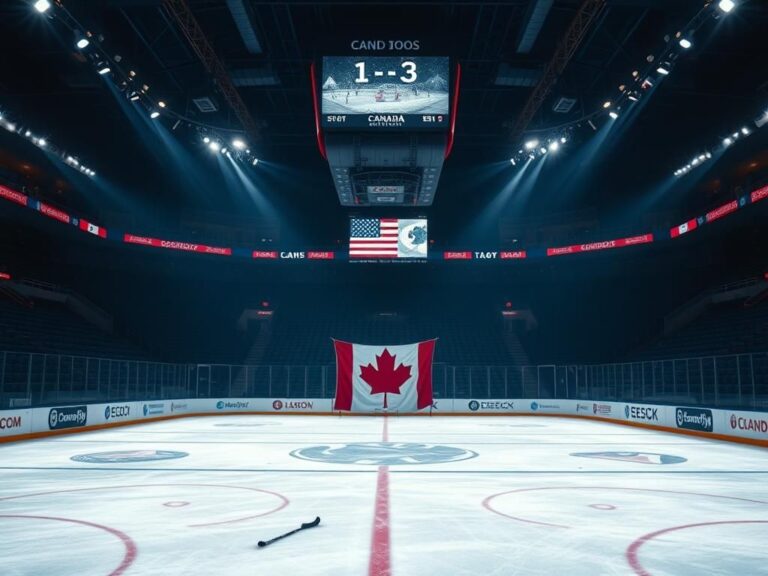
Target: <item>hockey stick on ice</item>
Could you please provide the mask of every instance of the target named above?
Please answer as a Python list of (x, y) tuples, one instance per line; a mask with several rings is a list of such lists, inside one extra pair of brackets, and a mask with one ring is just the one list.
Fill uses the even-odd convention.
[(320, 522), (320, 517), (316, 517), (314, 521), (308, 523), (304, 523), (298, 528), (267, 541), (258, 541), (258, 547), (261, 548), (266, 546), (293, 534), (305, 529), (316, 527)]

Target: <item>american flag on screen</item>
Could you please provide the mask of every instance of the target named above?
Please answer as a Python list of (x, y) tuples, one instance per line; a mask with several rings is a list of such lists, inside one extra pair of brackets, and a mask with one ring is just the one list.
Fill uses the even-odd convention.
[(398, 219), (361, 218), (363, 219), (351, 219), (350, 244), (349, 258), (398, 258), (398, 242), (399, 224)]

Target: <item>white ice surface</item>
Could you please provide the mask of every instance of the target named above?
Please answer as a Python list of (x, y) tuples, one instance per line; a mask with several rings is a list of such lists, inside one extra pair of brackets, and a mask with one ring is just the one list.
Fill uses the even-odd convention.
[[(768, 574), (768, 454), (766, 450), (591, 421), (537, 417), (389, 417), (389, 442), (436, 444), (474, 451), (474, 458), (449, 463), (389, 466), (392, 575), (633, 575)], [(114, 573), (123, 559), (126, 545), (107, 527), (125, 534), (136, 544), (137, 552), (125, 575), (368, 575), (378, 465), (313, 462), (290, 456), (293, 449), (382, 441), (382, 417), (218, 416), (176, 420), (18, 443), (0, 445), (0, 573), (4, 576), (99, 576)], [(112, 464), (89, 464), (70, 460), (71, 455), (139, 449), (184, 451), (190, 456), (175, 460)], [(687, 458), (685, 463), (661, 465), (615, 460), (573, 457), (570, 453), (607, 451), (667, 454)], [(320, 515), (322, 525), (259, 550), (256, 544)], [(637, 546), (633, 568), (630, 546), (642, 536), (659, 532)]]

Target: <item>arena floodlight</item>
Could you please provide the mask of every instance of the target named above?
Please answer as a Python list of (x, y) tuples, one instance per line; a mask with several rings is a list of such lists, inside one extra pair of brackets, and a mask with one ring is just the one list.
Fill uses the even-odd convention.
[(614, 111), (611, 111), (609, 114), (610, 117), (615, 120), (616, 119), (618, 118), (618, 113)]
[(511, 165), (514, 166), (516, 165), (516, 161), (515, 158), (511, 158), (510, 161)]
[(208, 145), (209, 149), (213, 152), (219, 152), (221, 148), (219, 143), (214, 141), (211, 141)]
[(722, 12), (727, 13), (731, 12), (735, 6), (734, 0), (719, 0), (718, 7)]
[(726, 137), (723, 141), (723, 145), (726, 147), (730, 146), (733, 142), (732, 138), (728, 137)]
[(243, 150), (247, 147), (244, 141), (238, 138), (235, 138), (232, 142), (232, 146), (235, 148), (239, 150)]
[(89, 39), (79, 30), (75, 30), (76, 47), (81, 50), (87, 47), (90, 43)]
[(549, 142), (548, 148), (550, 152), (556, 152), (559, 148), (559, 142), (555, 140), (550, 143)]
[(31, 135), (31, 131), (27, 130), (25, 133), (25, 136), (29, 138)]
[(564, 136), (563, 135), (560, 139), (560, 141), (563, 145), (564, 144), (567, 142), (567, 138)]
[(669, 74), (670, 72), (670, 65), (666, 62), (662, 62), (657, 69), (658, 73), (665, 76)]
[(111, 70), (109, 66), (105, 65), (99, 68), (98, 73), (98, 74), (103, 75), (104, 75), (108, 74)]
[(50, 0), (37, 0), (33, 5), (36, 10), (40, 13), (44, 13), (48, 10), (50, 9), (51, 5), (49, 1)]
[(532, 150), (538, 146), (539, 145), (539, 141), (537, 139), (533, 139), (526, 142), (525, 142), (524, 146), (526, 150)]
[(687, 37), (681, 37), (679, 41), (679, 45), (683, 48), (686, 49), (690, 49), (693, 45), (691, 40)]
[(203, 139), (203, 142), (207, 144), (211, 142), (210, 138), (207, 136), (206, 135)]
[(45, 147), (47, 143), (45, 139), (44, 138), (40, 138), (37, 143), (40, 147)]
[(221, 148), (221, 153), (223, 154), (227, 154), (227, 150), (228, 151), (226, 147), (222, 147), (224, 148)]
[(612, 102), (610, 101), (605, 101), (602, 106), (603, 106), (604, 109), (610, 108), (612, 104)]
[(547, 148), (543, 146), (539, 149), (539, 150), (542, 155), (543, 155), (547, 153)]
[(160, 102), (157, 103), (158, 106), (160, 106), (160, 108), (165, 108), (166, 104), (161, 99)]
[(258, 158), (254, 158), (252, 162), (252, 165), (255, 166), (259, 163), (259, 159)]
[(751, 134), (750, 133), (749, 129), (746, 127), (742, 127), (741, 129), (741, 133), (746, 136), (747, 135)]
[(155, 119), (159, 117), (160, 116), (160, 112), (156, 110), (153, 110), (150, 114), (150, 118)]

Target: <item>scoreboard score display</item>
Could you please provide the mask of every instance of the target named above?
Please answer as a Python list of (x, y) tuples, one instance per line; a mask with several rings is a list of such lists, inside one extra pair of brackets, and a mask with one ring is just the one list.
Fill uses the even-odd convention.
[(359, 56), (323, 57), (321, 83), (321, 108), (323, 127), (328, 128), (370, 129), (425, 128), (446, 128), (449, 124), (449, 59), (445, 57), (412, 56), (396, 57), (367, 57)]

